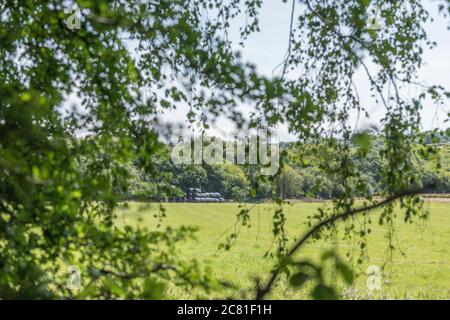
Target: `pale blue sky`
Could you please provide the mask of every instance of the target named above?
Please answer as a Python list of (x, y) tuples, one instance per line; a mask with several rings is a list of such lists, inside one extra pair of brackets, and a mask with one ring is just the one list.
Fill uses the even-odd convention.
[[(260, 11), (260, 32), (252, 35), (248, 40), (245, 47), (240, 49), (244, 59), (256, 64), (258, 71), (268, 76), (272, 74), (273, 69), (282, 61), (287, 49), (289, 29), (289, 21), (291, 6), (291, 2), (284, 3), (280, 0), (265, 0)], [(450, 90), (450, 33), (447, 29), (448, 21), (438, 14), (436, 1), (424, 0), (428, 9), (436, 21), (426, 26), (429, 37), (437, 42), (437, 47), (432, 50), (426, 50), (424, 54), (424, 67), (420, 70), (418, 80), (427, 84), (440, 84)], [(385, 109), (381, 105), (377, 105), (371, 97), (367, 78), (362, 71), (357, 74), (356, 80), (362, 104), (369, 110), (370, 119), (360, 118), (358, 123), (359, 127), (371, 124), (378, 124), (383, 115)], [(450, 124), (444, 122), (450, 109), (450, 105), (436, 106), (432, 101), (427, 101), (422, 114), (422, 129), (427, 130), (435, 128), (447, 128)], [(181, 110), (170, 112), (164, 118), (183, 122), (187, 110)], [(233, 129), (233, 125), (225, 119), (219, 119), (215, 127), (220, 129), (211, 132), (218, 133), (222, 130), (227, 131)], [(289, 134), (285, 126), (279, 126), (277, 129), (280, 140), (294, 140), (293, 136)], [(421, 89), (412, 87), (403, 91), (404, 95), (411, 98), (419, 93)], [(230, 39), (238, 42), (238, 35), (231, 35)], [(356, 124), (356, 113), (353, 117)], [(246, 110), (250, 106), (242, 106)], [(297, 10), (301, 10), (301, 7), (297, 6)]]
[[(281, 3), (283, 1), (265, 1), (264, 5), (261, 12), (261, 33), (253, 37), (248, 44), (248, 49), (245, 49), (244, 56), (251, 58), (260, 67), (260, 71), (270, 74), (272, 70), (281, 60), (286, 50), (289, 24), (289, 18), (290, 5)], [(434, 1), (425, 0), (427, 8), (435, 18), (435, 22), (426, 26), (427, 32), (432, 40), (436, 41), (438, 45), (435, 49), (425, 51), (424, 59), (425, 65), (419, 73), (419, 80), (429, 84), (441, 84), (450, 90), (450, 31), (447, 30), (448, 21), (438, 16), (437, 5)], [(384, 110), (382, 106), (376, 104), (370, 96), (367, 78), (361, 73), (357, 85), (362, 102), (370, 111), (371, 119), (361, 119), (358, 124), (363, 125), (367, 123), (378, 123), (383, 114)], [(443, 124), (450, 109), (447, 103), (445, 113), (445, 107), (435, 106), (432, 102), (428, 101), (422, 113), (422, 124), (424, 131), (436, 127), (441, 127), (449, 126), (449, 123)], [(411, 97), (420, 91), (414, 88), (411, 88), (404, 94)]]
[[(236, 49), (241, 50), (244, 60), (252, 62), (256, 65), (259, 72), (270, 77), (274, 68), (282, 61), (287, 49), (288, 41), (291, 2), (285, 3), (280, 0), (265, 0), (260, 11), (259, 19), (261, 32), (251, 35), (243, 49), (237, 45), (239, 39), (237, 29), (231, 32), (230, 39), (236, 43)], [(426, 26), (429, 38), (437, 42), (437, 47), (432, 50), (426, 50), (424, 54), (424, 65), (419, 74), (419, 81), (428, 84), (440, 84), (450, 91), (450, 33), (447, 29), (450, 21), (438, 15), (436, 1), (430, 0), (424, 0), (426, 7), (435, 19), (433, 23)], [(356, 76), (355, 80), (362, 103), (369, 112), (370, 118), (359, 118), (358, 127), (363, 127), (369, 124), (378, 124), (383, 115), (385, 109), (371, 98), (368, 81), (364, 74), (361, 70)], [(450, 123), (444, 123), (450, 110), (448, 102), (442, 106), (438, 106), (427, 100), (422, 113), (422, 129), (427, 130), (435, 128), (447, 128)], [(162, 117), (162, 121), (177, 122), (182, 123), (186, 121), (186, 114), (189, 109), (185, 106), (172, 111), (166, 111)], [(211, 130), (210, 134), (221, 134), (232, 131), (234, 128), (231, 122), (222, 117), (218, 119), (214, 126), (215, 130)], [(286, 141), (295, 139), (295, 137), (289, 134), (285, 126), (279, 125), (277, 129), (279, 139)], [(402, 92), (406, 97), (412, 98), (421, 91), (413, 86)], [(79, 104), (79, 100), (72, 94), (68, 99), (67, 104)], [(242, 105), (238, 107), (243, 110), (251, 110), (251, 106)], [(356, 123), (356, 113), (352, 115), (351, 123)], [(302, 10), (301, 6), (297, 5), (296, 10)], [(234, 25), (239, 26), (239, 21)], [(289, 76), (297, 76), (293, 74)]]

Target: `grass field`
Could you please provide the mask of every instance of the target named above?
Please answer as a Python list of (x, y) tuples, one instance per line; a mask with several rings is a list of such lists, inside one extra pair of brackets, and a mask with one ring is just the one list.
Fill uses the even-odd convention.
[[(369, 257), (359, 268), (355, 263), (355, 271), (359, 274), (354, 285), (349, 288), (338, 284), (343, 298), (352, 299), (380, 298), (385, 299), (450, 299), (450, 203), (427, 202), (426, 206), (430, 211), (430, 219), (422, 224), (405, 224), (400, 217), (397, 224), (397, 248), (392, 259), (383, 271), (382, 280), (382, 290), (371, 295), (367, 294), (367, 276), (364, 272), (369, 265), (382, 265), (387, 259), (386, 229), (375, 222), (368, 243)], [(218, 244), (224, 241), (224, 234), (236, 220), (235, 216), (239, 211), (238, 205), (234, 203), (212, 204), (174, 203), (163, 204), (167, 210), (167, 216), (162, 224), (171, 226), (190, 225), (198, 227), (197, 239), (180, 244), (180, 254), (187, 258), (197, 258), (210, 263), (214, 268), (216, 277), (229, 280), (243, 290), (231, 292), (212, 294), (207, 298), (230, 296), (237, 298), (251, 298), (255, 277), (266, 277), (274, 261), (269, 258), (264, 258), (264, 254), (271, 245), (273, 240), (271, 228), (271, 221), (274, 208), (273, 204), (259, 204), (251, 210), (251, 228), (242, 230), (235, 245), (228, 251), (218, 250)], [(129, 203), (129, 207), (118, 211), (117, 225), (127, 224), (145, 226), (151, 229), (156, 228), (157, 222), (153, 216), (158, 210), (160, 204)], [(314, 203), (296, 203), (283, 207), (287, 217), (287, 233), (291, 242), (306, 229), (305, 222), (307, 216), (315, 211), (322, 204)], [(289, 289), (285, 279), (281, 279), (270, 298), (277, 299), (308, 299), (307, 288), (300, 290)], [(320, 241), (309, 243), (300, 255), (304, 258), (316, 259), (330, 244)], [(167, 293), (171, 298), (197, 298), (196, 292), (182, 293), (175, 288), (170, 288)], [(344, 252), (349, 243), (339, 240), (337, 245)], [(330, 279), (334, 278), (334, 274), (329, 274)]]

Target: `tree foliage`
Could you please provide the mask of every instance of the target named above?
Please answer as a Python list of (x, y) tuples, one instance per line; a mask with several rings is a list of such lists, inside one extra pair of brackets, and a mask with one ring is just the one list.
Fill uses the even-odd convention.
[[(373, 200), (351, 153), (352, 130), (349, 124), (350, 111), (366, 112), (359, 102), (354, 79), (356, 69), (365, 70), (374, 95), (387, 111), (382, 123), (383, 147), (379, 150), (383, 196), (391, 196), (420, 183), (413, 159), (423, 101), (428, 97), (441, 102), (443, 87), (428, 86), (419, 97), (409, 100), (402, 98), (400, 86), (410, 86), (422, 62), (422, 45), (428, 41), (422, 25), (431, 19), (419, 0), (397, 1), (300, 1), (298, 10), (293, 13), (287, 55), (280, 74), (269, 79), (258, 74), (254, 66), (243, 61), (228, 39), (228, 31), (239, 17), (246, 16), (239, 35), (243, 44), (249, 35), (258, 31), (258, 11), (262, 1), (174, 0), (143, 1), (101, 0), (55, 1), (5, 0), (0, 8), (0, 298), (29, 298), (90, 297), (111, 298), (160, 297), (163, 285), (172, 282), (183, 288), (199, 287), (208, 290), (217, 285), (211, 277), (211, 270), (202, 269), (195, 261), (181, 261), (176, 254), (176, 242), (193, 236), (190, 228), (149, 231), (128, 227), (122, 230), (114, 225), (114, 209), (129, 187), (129, 163), (138, 160), (140, 169), (165, 195), (170, 193), (166, 181), (171, 178), (159, 171), (155, 156), (164, 154), (165, 148), (158, 138), (158, 116), (165, 110), (187, 104), (190, 108), (188, 118), (205, 126), (219, 114), (226, 115), (239, 126), (257, 127), (262, 122), (270, 125), (285, 122), (301, 142), (328, 141), (326, 146), (309, 150), (322, 170), (339, 182), (343, 189), (333, 197), (333, 210), (319, 213), (318, 219), (353, 207), (356, 194)], [(83, 273), (82, 291), (76, 293), (65, 285), (67, 265), (77, 265)], [(379, 32), (366, 28), (367, 10), (373, 2), (380, 6), (384, 30)], [(416, 215), (419, 201), (413, 194), (401, 201), (408, 218)], [(70, 29), (65, 23), (75, 3), (80, 9), (80, 28)], [(254, 116), (246, 123), (237, 106), (243, 103), (254, 105)], [(392, 223), (392, 205), (386, 205), (381, 222)], [(321, 286), (314, 295), (319, 297), (330, 291)], [(77, 96), (74, 106), (64, 105), (67, 98)], [(140, 99), (142, 87), (148, 94), (147, 100)], [(394, 95), (384, 97), (388, 87), (393, 89)], [(369, 60), (376, 68), (367, 67)]]

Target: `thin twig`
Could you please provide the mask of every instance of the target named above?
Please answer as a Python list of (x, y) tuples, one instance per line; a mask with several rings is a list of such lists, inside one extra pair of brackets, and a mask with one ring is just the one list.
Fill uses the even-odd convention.
[(283, 68), (282, 73), (280, 79), (283, 80), (286, 73), (288, 64), (291, 54), (292, 41), (293, 31), (293, 24), (295, 8), (295, 4), (296, 0), (292, 0), (292, 3), (290, 21), (289, 33), (288, 46), (287, 51), (285, 57), (281, 63), (274, 68), (273, 73), (279, 66), (283, 65)]
[(398, 194), (388, 198), (380, 202), (372, 204), (372, 205), (350, 210), (340, 214), (334, 215), (318, 223), (307, 232), (304, 236), (300, 238), (288, 252), (281, 263), (279, 265), (272, 273), (272, 275), (267, 283), (261, 288), (258, 286), (256, 294), (256, 300), (260, 300), (264, 298), (270, 291), (278, 278), (279, 275), (284, 264), (283, 261), (286, 261), (294, 255), (310, 237), (314, 235), (318, 231), (322, 228), (338, 221), (354, 215), (375, 209), (386, 205), (406, 196), (416, 195), (422, 192), (425, 188), (420, 189), (412, 190), (402, 192)]

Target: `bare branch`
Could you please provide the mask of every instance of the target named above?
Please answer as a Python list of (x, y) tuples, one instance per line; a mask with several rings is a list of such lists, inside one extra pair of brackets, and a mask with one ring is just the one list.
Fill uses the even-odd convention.
[(281, 80), (283, 80), (287, 70), (288, 64), (291, 55), (291, 51), (293, 32), (293, 24), (295, 8), (295, 4), (296, 0), (292, 0), (292, 6), (291, 11), (290, 22), (289, 33), (288, 46), (285, 58), (281, 63), (274, 68), (274, 72), (279, 66), (283, 65), (282, 73), (281, 76)]

